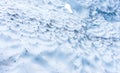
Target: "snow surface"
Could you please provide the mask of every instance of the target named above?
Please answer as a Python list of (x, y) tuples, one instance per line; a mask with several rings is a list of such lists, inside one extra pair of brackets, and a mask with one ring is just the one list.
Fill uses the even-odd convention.
[(120, 0), (0, 0), (0, 73), (120, 73)]

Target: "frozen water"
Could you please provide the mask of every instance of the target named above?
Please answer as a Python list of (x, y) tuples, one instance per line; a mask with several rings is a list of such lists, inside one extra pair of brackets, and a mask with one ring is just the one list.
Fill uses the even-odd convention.
[(0, 0), (0, 73), (120, 73), (120, 17), (120, 0)]

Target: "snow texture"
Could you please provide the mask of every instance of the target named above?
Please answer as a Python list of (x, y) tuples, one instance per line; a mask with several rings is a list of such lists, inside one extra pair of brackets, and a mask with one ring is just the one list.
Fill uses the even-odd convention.
[(120, 73), (120, 0), (0, 0), (0, 73)]

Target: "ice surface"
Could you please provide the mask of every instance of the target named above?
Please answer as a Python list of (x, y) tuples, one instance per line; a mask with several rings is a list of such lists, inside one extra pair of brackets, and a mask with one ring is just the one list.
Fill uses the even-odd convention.
[(0, 73), (120, 73), (120, 17), (120, 0), (0, 0)]

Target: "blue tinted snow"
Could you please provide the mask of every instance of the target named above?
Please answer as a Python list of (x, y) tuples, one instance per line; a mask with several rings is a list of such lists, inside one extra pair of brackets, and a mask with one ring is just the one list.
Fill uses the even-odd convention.
[[(1, 0), (0, 3), (0, 73), (119, 73), (120, 71), (120, 15), (120, 0), (64, 0)], [(69, 9), (66, 8), (69, 7)], [(68, 6), (65, 5), (67, 4)]]

